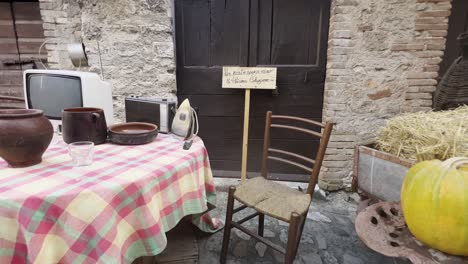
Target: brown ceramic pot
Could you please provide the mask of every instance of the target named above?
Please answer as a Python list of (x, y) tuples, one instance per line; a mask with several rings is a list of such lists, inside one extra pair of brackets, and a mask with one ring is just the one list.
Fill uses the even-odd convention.
[(105, 143), (107, 138), (107, 126), (104, 112), (101, 108), (82, 107), (77, 108), (67, 108), (62, 111), (62, 136), (65, 143), (71, 143), (81, 141), (92, 141), (95, 145)]
[(51, 123), (43, 114), (43, 110), (29, 109), (8, 109), (6, 110), (0, 110), (0, 156), (12, 167), (25, 167), (37, 164), (42, 161), (42, 156), (52, 140), (53, 134), (53, 128)]

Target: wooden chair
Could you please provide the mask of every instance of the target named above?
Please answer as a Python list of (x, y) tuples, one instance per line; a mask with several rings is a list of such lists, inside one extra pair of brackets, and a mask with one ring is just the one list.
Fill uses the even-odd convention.
[[(333, 123), (322, 123), (299, 117), (279, 115), (273, 115), (270, 110), (266, 115), (262, 165), (262, 177), (248, 179), (242, 182), (237, 188), (232, 185), (229, 189), (225, 228), (220, 260), (221, 263), (225, 263), (232, 228), (236, 228), (249, 235), (273, 249), (285, 254), (285, 263), (292, 263), (295, 258), (310, 205), (332, 129)], [(295, 153), (270, 147), (270, 128), (288, 129), (305, 133), (320, 140), (320, 144), (314, 160)], [(306, 193), (266, 179), (268, 173), (267, 164), (268, 159), (285, 163), (304, 170), (311, 175)], [(265, 215), (289, 223), (287, 248), (284, 249), (263, 237)], [(301, 122), (323, 129), (321, 133), (305, 128), (281, 124), (272, 124), (272, 120), (279, 120)], [(248, 207), (258, 211), (236, 222), (232, 220), (234, 214)], [(257, 216), (258, 216), (258, 235), (241, 225), (241, 224)], [(303, 161), (311, 166), (306, 166), (300, 163), (269, 154), (281, 155)], [(234, 210), (234, 198), (243, 205)]]

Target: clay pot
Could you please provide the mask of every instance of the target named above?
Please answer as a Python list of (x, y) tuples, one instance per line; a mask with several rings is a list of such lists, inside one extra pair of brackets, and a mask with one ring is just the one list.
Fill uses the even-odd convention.
[(52, 140), (53, 134), (53, 128), (51, 123), (43, 114), (43, 110), (29, 109), (8, 109), (6, 110), (0, 110), (0, 156), (12, 167), (25, 167), (37, 164), (42, 161), (42, 156)]

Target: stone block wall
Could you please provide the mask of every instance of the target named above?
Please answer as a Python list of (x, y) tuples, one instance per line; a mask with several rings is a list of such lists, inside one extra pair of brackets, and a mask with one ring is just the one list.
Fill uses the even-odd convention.
[(46, 47), (49, 53), (49, 67), (53, 69), (78, 69), (72, 65), (67, 52), (67, 44), (73, 41), (81, 41), (85, 44), (89, 63), (89, 67), (84, 67), (80, 70), (90, 71), (101, 73), (98, 49), (98, 43), (101, 54), (104, 79), (110, 81), (114, 87), (113, 95), (117, 119), (124, 120), (124, 98), (129, 95), (167, 97), (174, 97), (176, 88), (173, 29), (172, 18), (172, 0), (145, 0), (139, 1), (117, 0), (40, 0), (41, 13), (44, 23), (45, 35), (48, 41)]
[(372, 142), (379, 127), (385, 125), (385, 120), (402, 112), (427, 110), (431, 108), (433, 92), (437, 83), (439, 64), (442, 60), (452, 0), (332, 0), (328, 53), (327, 72), (324, 102), (324, 120), (329, 120), (337, 123), (324, 163), (324, 169), (319, 183), (321, 187), (332, 190), (351, 185), (354, 150), (355, 144), (364, 144)]

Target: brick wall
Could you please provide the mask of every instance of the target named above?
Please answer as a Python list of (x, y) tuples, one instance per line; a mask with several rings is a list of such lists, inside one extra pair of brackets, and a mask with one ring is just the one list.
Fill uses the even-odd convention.
[(415, 24), (415, 37), (412, 42), (406, 43), (394, 44), (391, 49), (395, 51), (408, 52), (407, 48), (411, 47), (411, 51), (421, 62), (422, 66), (415, 70), (407, 73), (408, 87), (405, 100), (404, 111), (420, 111), (430, 110), (432, 105), (432, 94), (436, 88), (439, 69), (439, 65), (443, 58), (448, 27), (448, 21), (450, 14), (451, 4), (451, 0), (417, 0), (419, 8), (416, 13)]
[(372, 142), (379, 127), (385, 125), (385, 120), (402, 112), (425, 110), (430, 110), (433, 92), (437, 83), (438, 71), (444, 52), (451, 5), (451, 0), (334, 0), (332, 3), (329, 39), (327, 71), (324, 102), (324, 119), (334, 121), (337, 125), (329, 145), (320, 182), (321, 187), (332, 190), (350, 186), (353, 160), (353, 149), (356, 144), (364, 144)]

